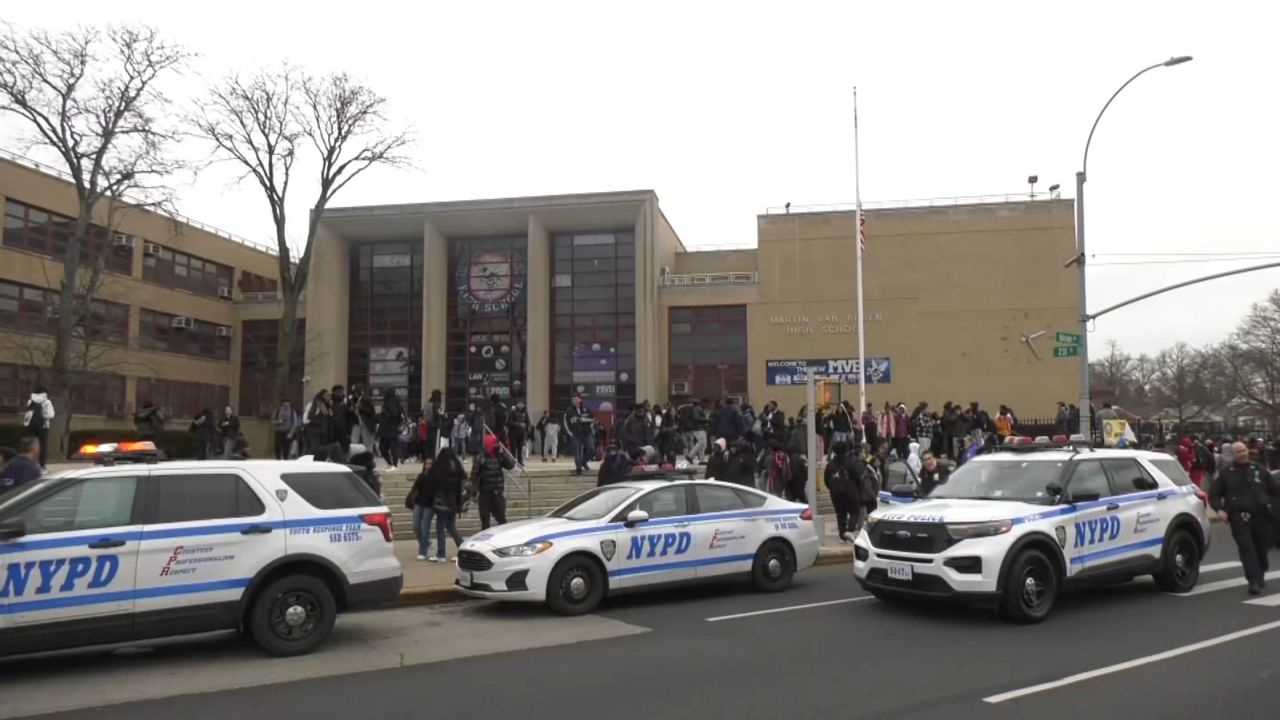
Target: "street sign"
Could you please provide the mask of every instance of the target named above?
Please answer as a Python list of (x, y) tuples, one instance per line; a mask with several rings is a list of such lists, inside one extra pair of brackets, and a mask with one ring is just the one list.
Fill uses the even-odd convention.
[[(1080, 341), (1080, 336), (1076, 334), (1057, 332), (1055, 338), (1057, 343), (1067, 345), (1079, 345)], [(1055, 355), (1059, 357), (1064, 357), (1068, 355)], [(1075, 353), (1071, 353), (1073, 356)]]
[(1080, 348), (1079, 346), (1071, 345), (1069, 346), (1060, 346), (1053, 348), (1053, 357), (1058, 358), (1078, 357)]

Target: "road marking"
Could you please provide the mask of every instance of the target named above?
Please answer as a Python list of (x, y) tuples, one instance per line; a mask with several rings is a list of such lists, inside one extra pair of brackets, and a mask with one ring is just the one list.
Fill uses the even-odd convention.
[(1162, 661), (1265, 632), (1280, 628), (1280, 620), (1170, 650), (1070, 676), (1061, 679), (987, 697), (984, 702), (996, 704), (1082, 682), (1099, 677)]
[(1245, 601), (1244, 604), (1271, 607), (1275, 607), (1280, 606), (1280, 594), (1272, 595)]
[[(1233, 588), (1243, 586), (1247, 584), (1247, 579), (1243, 577), (1229, 579), (1200, 585), (1189, 592), (1180, 594), (1172, 593), (1181, 597), (1191, 597)], [(1265, 579), (1270, 580), (1280, 578), (1280, 571), (1273, 571), (1266, 574)]]
[(1202, 574), (1226, 569), (1240, 567), (1240, 561), (1229, 561), (1205, 565), (1201, 565), (1199, 569)]
[(706, 622), (716, 622), (777, 613), (856, 602), (873, 599), (874, 596), (861, 596), (863, 597), (850, 598), (793, 606), (722, 616), (707, 618)]

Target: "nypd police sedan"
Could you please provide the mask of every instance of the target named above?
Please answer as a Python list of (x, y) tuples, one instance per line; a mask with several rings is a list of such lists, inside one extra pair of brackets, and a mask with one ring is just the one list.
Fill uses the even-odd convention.
[(472, 537), (459, 549), (455, 588), (468, 596), (509, 601), (544, 602), (558, 613), (573, 615), (591, 612), (609, 593), (733, 576), (749, 577), (758, 590), (773, 592), (788, 588), (795, 572), (814, 565), (819, 551), (819, 538), (807, 506), (789, 502), (746, 487), (711, 481), (647, 481), (624, 482), (587, 491), (544, 517), (497, 526)]
[(921, 499), (904, 487), (881, 495), (881, 503), (855, 541), (854, 575), (859, 584), (879, 598), (953, 598), (988, 602), (1016, 621), (1037, 622), (1048, 616), (1061, 590), (1152, 575), (1159, 589), (1177, 594), (1191, 591), (1199, 579), (1199, 565), (1210, 540), (1206, 498), (1170, 456), (1154, 452), (1053, 447), (1003, 451), (977, 457), (954, 472), (947, 481)]

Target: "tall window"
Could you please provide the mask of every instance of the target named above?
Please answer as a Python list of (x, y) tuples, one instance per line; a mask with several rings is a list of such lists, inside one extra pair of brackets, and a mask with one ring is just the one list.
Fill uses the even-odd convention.
[(167, 287), (187, 290), (200, 295), (217, 297), (219, 288), (232, 289), (234, 271), (231, 267), (152, 243), (146, 243), (145, 248), (143, 275), (144, 280), (158, 283)]
[(139, 346), (144, 349), (168, 352), (226, 361), (230, 360), (231, 336), (223, 330), (224, 326), (193, 319), (191, 327), (176, 327), (174, 321), (178, 316), (143, 308), (140, 314)]
[[(137, 381), (137, 406), (142, 406), (147, 400), (161, 408), (166, 418), (192, 418), (202, 410), (207, 408), (219, 416), (230, 401), (229, 386), (139, 377)], [(179, 426), (171, 424), (171, 428)]]
[(452, 287), (449, 294), (446, 405), (451, 412), (461, 412), (472, 402), (482, 406), (495, 393), (507, 403), (524, 396), (525, 369), (527, 277), (526, 273), (527, 241), (525, 237), (506, 238), (451, 238), (450, 243), (450, 280)]
[[(279, 331), (279, 320), (254, 320), (241, 322), (241, 361), (239, 404), (238, 412), (241, 416), (269, 418), (275, 409), (278, 400), (273, 393), (273, 369), (278, 345)], [(300, 320), (290, 365), (288, 389), (285, 398), (290, 400), (295, 410), (300, 413), (304, 406), (302, 399), (302, 382), (305, 364), (305, 321)]]
[[(3, 242), (6, 247), (34, 252), (60, 259), (65, 256), (68, 243), (74, 231), (75, 219), (8, 199), (5, 203), (4, 231)], [(102, 258), (106, 270), (126, 275), (132, 275), (133, 247), (125, 245), (115, 245), (106, 228), (96, 225), (90, 225), (85, 246), (88, 265)]]
[[(59, 316), (60, 298), (57, 292), (0, 280), (0, 327), (21, 332), (44, 334), (54, 334)], [(128, 339), (129, 309), (127, 305), (93, 299), (83, 320), (77, 326), (76, 337), (90, 343), (125, 344)]]
[(672, 400), (697, 398), (715, 400), (733, 396), (745, 399), (747, 395), (747, 334), (745, 305), (731, 306), (675, 307), (669, 309), (669, 377), (672, 386), (669, 390)]
[(635, 377), (635, 256), (634, 235), (631, 231), (558, 234), (553, 239), (553, 337), (551, 401), (557, 411), (568, 407), (572, 394), (581, 393), (589, 406), (598, 411), (604, 406), (626, 409), (636, 402)]
[(423, 313), (423, 246), (421, 242), (378, 242), (358, 244), (352, 248), (350, 258), (351, 281), (350, 286), (348, 384), (366, 387), (375, 401), (392, 392), (400, 397), (403, 409), (418, 410), (421, 398), (421, 356)]

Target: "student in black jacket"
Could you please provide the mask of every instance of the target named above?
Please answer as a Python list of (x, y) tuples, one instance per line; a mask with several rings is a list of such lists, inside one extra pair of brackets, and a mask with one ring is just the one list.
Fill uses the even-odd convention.
[(436, 519), (437, 541), (437, 552), (433, 562), (446, 562), (446, 535), (452, 537), (456, 546), (460, 546), (464, 541), (456, 526), (457, 517), (463, 510), (465, 500), (463, 488), (466, 474), (461, 462), (451, 448), (443, 448), (427, 473), (424, 489), (432, 498), (431, 509)]

